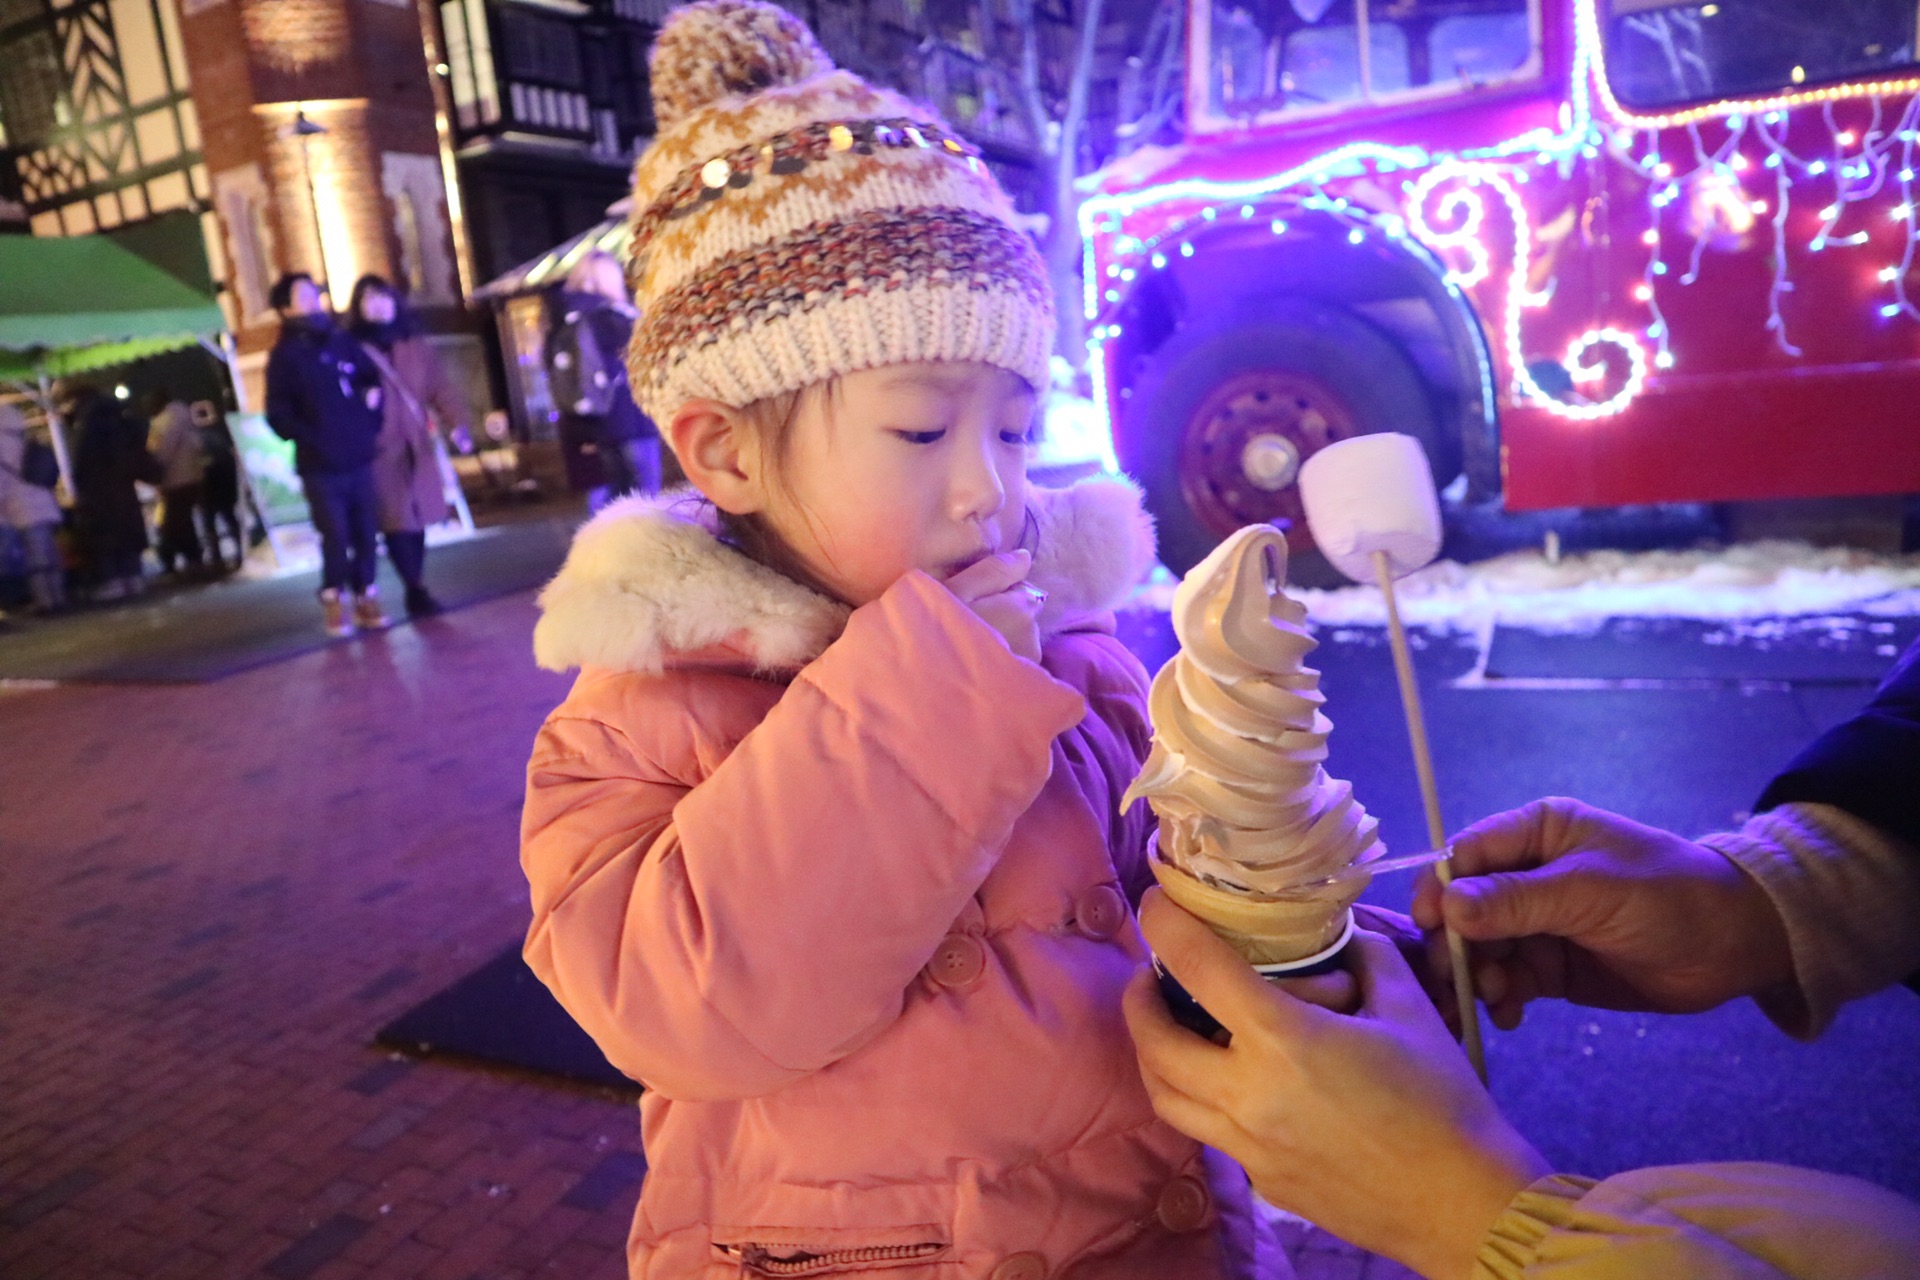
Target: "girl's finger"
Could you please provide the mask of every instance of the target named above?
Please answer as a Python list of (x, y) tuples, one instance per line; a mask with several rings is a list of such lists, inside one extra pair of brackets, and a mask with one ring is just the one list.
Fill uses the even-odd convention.
[(987, 556), (950, 577), (945, 584), (952, 593), (963, 602), (971, 603), (1008, 591), (1024, 580), (1031, 567), (1031, 554), (1023, 548), (1009, 552)]

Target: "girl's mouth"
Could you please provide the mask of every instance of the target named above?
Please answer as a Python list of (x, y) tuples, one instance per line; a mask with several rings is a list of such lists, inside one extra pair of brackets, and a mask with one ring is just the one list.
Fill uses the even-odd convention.
[(945, 569), (945, 576), (950, 578), (997, 553), (990, 547), (984, 547), (969, 553), (948, 563)]

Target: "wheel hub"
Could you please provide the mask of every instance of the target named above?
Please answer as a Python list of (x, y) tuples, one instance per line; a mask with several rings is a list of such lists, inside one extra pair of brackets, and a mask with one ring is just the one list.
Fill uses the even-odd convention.
[(1285, 436), (1269, 432), (1252, 437), (1243, 447), (1241, 457), (1242, 470), (1248, 481), (1260, 489), (1270, 492), (1281, 490), (1293, 483), (1297, 475), (1300, 461), (1298, 450)]
[(1307, 458), (1330, 443), (1359, 433), (1348, 407), (1331, 387), (1310, 375), (1283, 369), (1252, 369), (1227, 378), (1202, 400), (1184, 426), (1179, 453), (1179, 473), (1183, 498), (1214, 534), (1224, 536), (1247, 524), (1283, 521), (1296, 548), (1311, 545), (1297, 488), (1298, 469)]

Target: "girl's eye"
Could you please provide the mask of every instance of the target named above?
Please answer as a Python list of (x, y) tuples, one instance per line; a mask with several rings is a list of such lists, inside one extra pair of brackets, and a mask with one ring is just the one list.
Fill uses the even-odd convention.
[(1025, 447), (1037, 443), (1037, 431), (1035, 427), (1029, 426), (1023, 430), (1015, 431), (1004, 431), (1000, 433), (1002, 441), (1007, 444)]
[(924, 431), (896, 431), (894, 434), (908, 443), (918, 445), (929, 445), (938, 441), (946, 434), (944, 429)]

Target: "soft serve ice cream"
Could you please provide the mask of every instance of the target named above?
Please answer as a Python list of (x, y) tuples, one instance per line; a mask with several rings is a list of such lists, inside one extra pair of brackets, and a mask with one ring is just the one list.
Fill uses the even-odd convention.
[(1154, 873), (1174, 901), (1206, 920), (1254, 965), (1283, 965), (1302, 961), (1338, 944), (1349, 924), (1349, 908), (1367, 882), (1365, 875), (1328, 879), (1356, 863), (1380, 857), (1376, 823), (1353, 798), (1351, 784), (1328, 777), (1323, 766), (1331, 724), (1323, 713), (1318, 674), (1301, 661), (1317, 643), (1305, 630), (1305, 608), (1285, 594), (1286, 542), (1277, 529), (1261, 525), (1242, 528), (1187, 574), (1174, 595), (1172, 622), (1182, 649), (1154, 679), (1148, 704), (1154, 730), (1151, 753), (1122, 803), (1147, 797), (1160, 821)]

